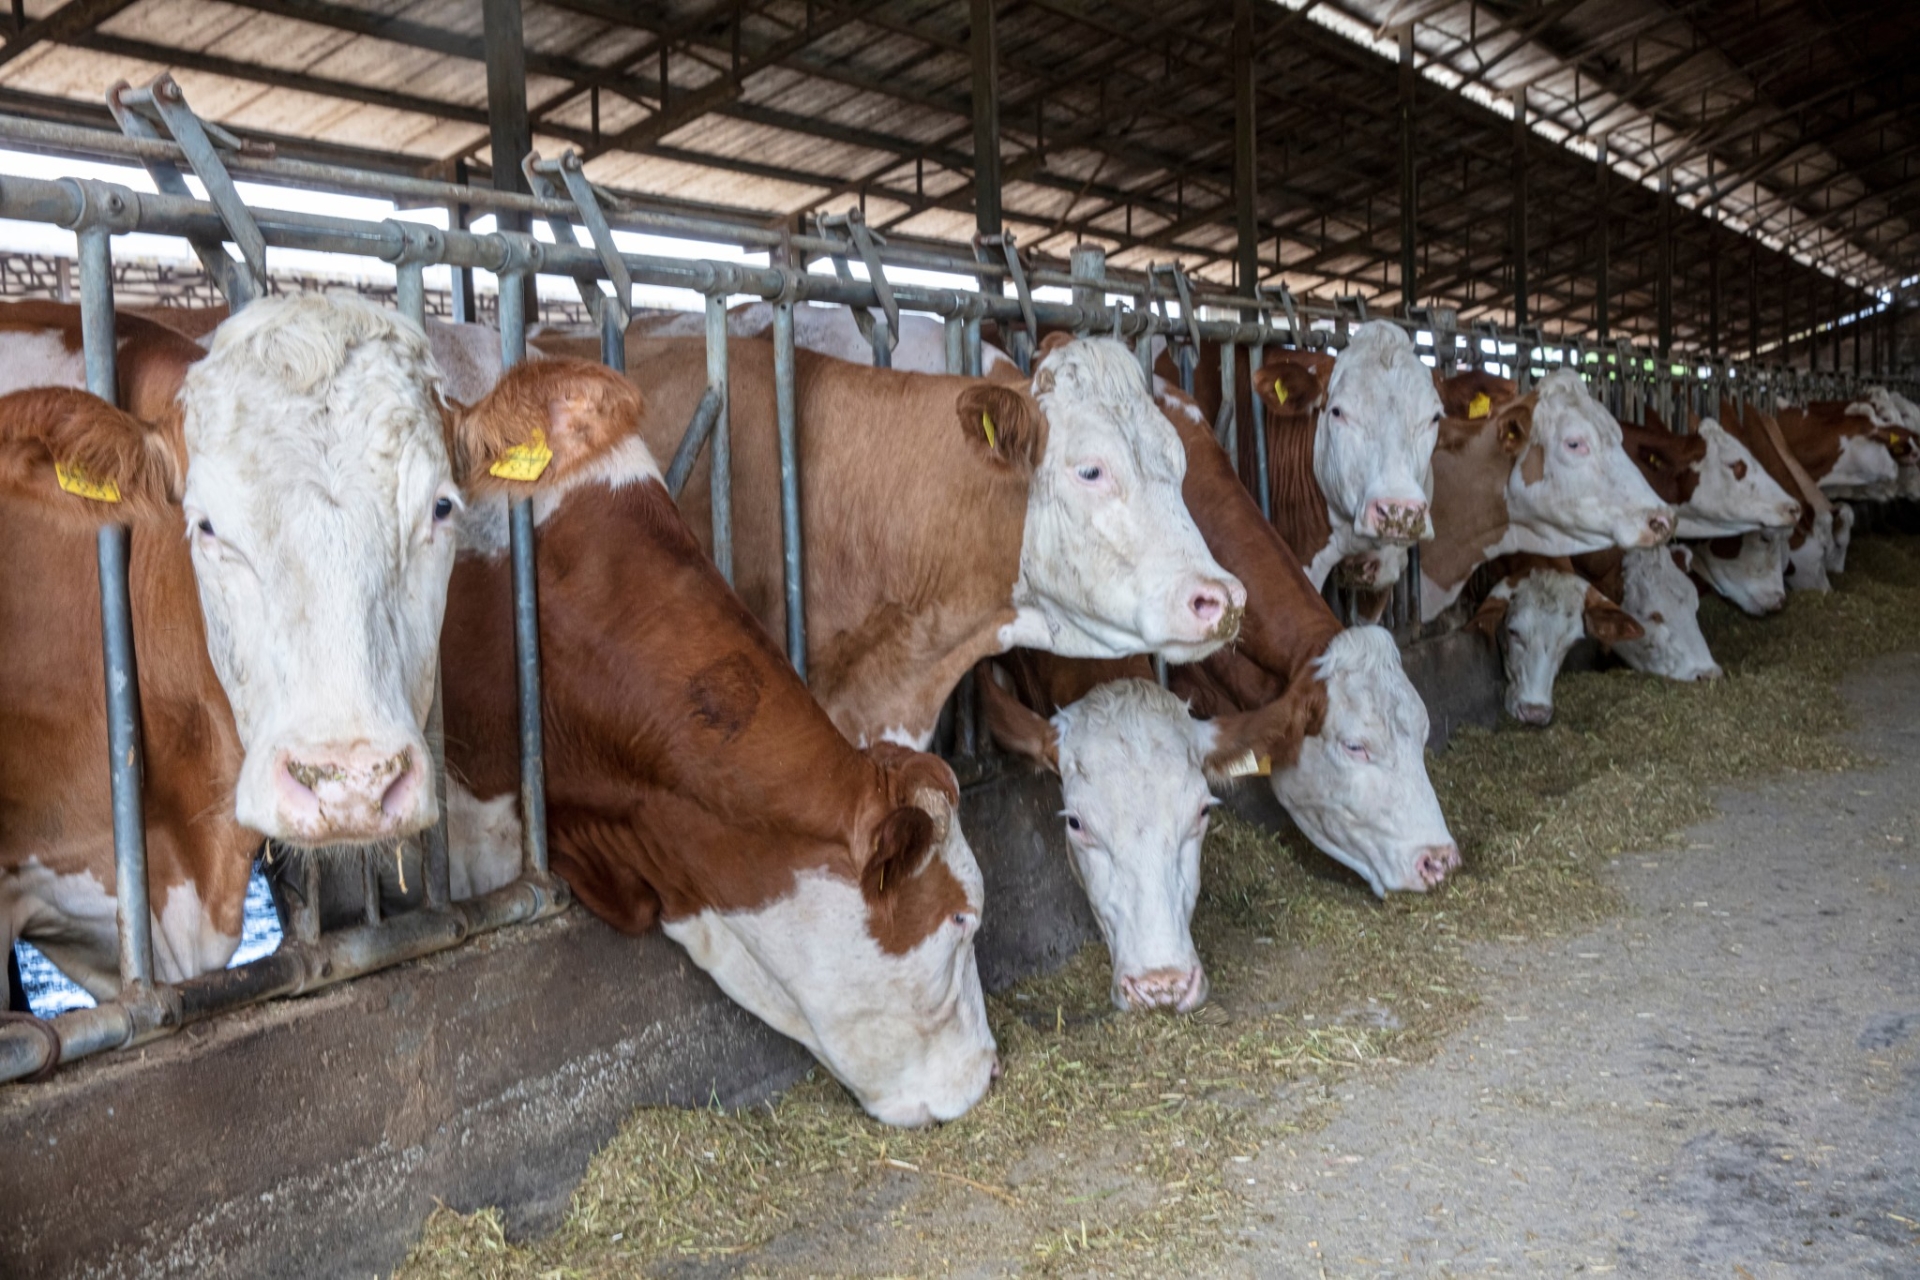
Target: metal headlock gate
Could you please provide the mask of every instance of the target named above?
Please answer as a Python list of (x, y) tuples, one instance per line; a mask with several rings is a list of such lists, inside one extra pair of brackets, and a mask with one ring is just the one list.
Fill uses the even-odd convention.
[[(793, 308), (802, 301), (849, 306), (882, 367), (889, 364), (903, 309), (942, 317), (947, 371), (980, 374), (984, 320), (997, 323), (1024, 371), (1044, 326), (1131, 340), (1150, 389), (1155, 337), (1168, 341), (1182, 385), (1191, 391), (1201, 342), (1220, 343), (1222, 408), (1214, 431), (1237, 464), (1236, 349), (1245, 347), (1254, 370), (1269, 346), (1339, 351), (1351, 324), (1368, 319), (1363, 299), (1325, 308), (1299, 302), (1284, 286), (1249, 297), (1201, 289), (1180, 267), (1155, 265), (1147, 273), (1110, 272), (1097, 248), (1076, 249), (1069, 273), (1024, 263), (1011, 234), (980, 238), (969, 257), (946, 246), (890, 240), (865, 226), (857, 212), (818, 219), (811, 235), (630, 207), (589, 183), (576, 156), (524, 159), (531, 195), (286, 159), (198, 120), (168, 75), (139, 90), (117, 85), (108, 98), (123, 133), (0, 117), (0, 141), (146, 165), (157, 193), (94, 180), (0, 176), (0, 217), (57, 225), (75, 233), (87, 388), (107, 400), (116, 396), (112, 236), (138, 231), (186, 238), (236, 311), (268, 287), (266, 249), (303, 249), (381, 259), (397, 268), (397, 308), (424, 327), (427, 265), (495, 273), (503, 367), (525, 358), (528, 291), (539, 274), (572, 278), (601, 330), (605, 362), (620, 369), (635, 284), (672, 287), (704, 294), (708, 387), (665, 474), (677, 497), (702, 450), (710, 448), (714, 560), (733, 581), (727, 301), (739, 295), (772, 303), (788, 654), (804, 678), (807, 658)], [(475, 935), (554, 914), (568, 896), (548, 870), (532, 505), (515, 501), (510, 522), (524, 838), (520, 878), (477, 899), (450, 900), (446, 818), (422, 839), (426, 901), (420, 909), (382, 919), (372, 859), (363, 858), (366, 922), (326, 932), (319, 927), (317, 859), (306, 859), (304, 895), (279, 950), (246, 965), (167, 985), (153, 978), (143, 813), (140, 714), (128, 576), (130, 529), (110, 524), (98, 532), (122, 990), (118, 998), (47, 1020), (13, 1016), (0, 1023), (0, 1082), (41, 1075), (63, 1062), (144, 1043), (249, 1003), (307, 992), (452, 947)], [(1655, 387), (1711, 381), (1713, 394), (1853, 393), (1850, 374), (1811, 379), (1780, 368), (1720, 364), (1708, 380), (1625, 346), (1572, 359), (1621, 416), (1639, 416)], [(287, 185), (548, 220), (555, 243), (512, 230), (481, 234), (394, 218), (380, 222), (248, 207), (232, 182), (235, 174)], [(1504, 363), (1527, 385), (1550, 345), (1534, 329), (1516, 335), (1485, 326), (1461, 335), (1453, 312), (1435, 308), (1400, 320), (1440, 368)], [(769, 252), (770, 266), (672, 258), (618, 251), (614, 228)], [(950, 701), (940, 734), (964, 782), (983, 773), (979, 717), (968, 678)], [(1387, 619), (1402, 634), (1419, 631), (1418, 548)], [(888, 280), (887, 265), (972, 276), (976, 291), (929, 288)], [(1262, 511), (1270, 517), (1264, 413), (1255, 395), (1251, 435)], [(429, 730), (439, 794), (445, 799), (437, 688)], [(1037, 299), (1035, 286), (1071, 288), (1070, 304)], [(181, 166), (201, 179), (209, 199), (191, 197)], [(835, 264), (832, 276), (807, 271), (819, 259)], [(1258, 319), (1202, 318), (1209, 311)]]

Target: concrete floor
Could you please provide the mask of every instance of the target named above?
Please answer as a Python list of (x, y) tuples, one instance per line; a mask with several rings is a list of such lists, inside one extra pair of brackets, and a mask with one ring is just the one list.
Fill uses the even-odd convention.
[(1255, 1224), (1221, 1266), (1224, 1274), (1321, 1277), (1537, 1275), (1920, 1277), (1920, 727), (1920, 655), (1879, 662), (1847, 685), (1859, 727), (1848, 742), (1883, 763), (1860, 771), (1797, 776), (1728, 790), (1720, 818), (1686, 834), (1683, 852), (1620, 858), (1614, 870), (1630, 909), (1586, 937), (1483, 949), (1485, 1003), (1476, 1020), (1427, 1062), (1342, 1088), (1340, 1112), (1328, 1127), (1239, 1166)]

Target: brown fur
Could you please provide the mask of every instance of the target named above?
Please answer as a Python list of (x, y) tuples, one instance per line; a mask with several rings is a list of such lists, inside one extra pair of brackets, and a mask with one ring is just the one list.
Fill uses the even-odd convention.
[(1781, 410), (1776, 419), (1789, 448), (1817, 483), (1833, 470), (1847, 441), (1855, 436), (1876, 436), (1876, 429), (1871, 418), (1864, 414), (1848, 413), (1848, 402), (1827, 401)]
[[(140, 420), (164, 426), (170, 421), (186, 369), (205, 354), (195, 341), (177, 331), (125, 311), (116, 312), (116, 374), (118, 406)], [(82, 350), (80, 311), (78, 305), (39, 300), (0, 302), (0, 338), (9, 333), (58, 331), (70, 351)]]
[(1530, 437), (1533, 394), (1497, 408), (1485, 419), (1444, 418), (1433, 458), (1435, 493), (1431, 519), (1437, 536), (1421, 549), (1422, 576), (1444, 588), (1459, 585), (1486, 559), (1486, 552), (1505, 535), (1508, 524), (1505, 491), (1507, 478)]
[[(19, 391), (0, 398), (0, 484), (15, 501), (44, 503), (50, 513), (89, 531), (104, 522), (161, 525), (180, 522), (176, 504), (184, 470), (184, 455), (176, 424), (172, 434), (142, 422), (86, 392), (77, 389), (48, 387)], [(99, 485), (112, 484), (120, 494), (119, 502), (97, 500), (62, 490), (55, 473), (57, 463)]]
[(1462, 371), (1449, 378), (1443, 378), (1434, 370), (1434, 384), (1441, 397), (1444, 417), (1472, 420), (1470, 412), (1475, 396), (1486, 395), (1488, 402), (1488, 416), (1519, 397), (1516, 382), (1476, 369)]
[[(517, 496), (563, 481), (602, 458), (609, 448), (631, 435), (644, 407), (641, 395), (626, 379), (599, 363), (571, 358), (526, 362), (507, 371), (486, 398), (486, 412), (470, 414), (454, 437), (452, 455), (456, 480), (472, 498), (502, 491)], [(526, 483), (493, 476), (489, 470), (509, 449), (527, 444), (536, 430), (543, 432), (554, 457), (536, 482)]]
[[(1698, 434), (1679, 436), (1662, 429), (1622, 424), (1624, 446), (1628, 454), (1661, 501), (1678, 507), (1690, 501), (1700, 481), (1700, 468), (1707, 454), (1707, 441)], [(1736, 463), (1736, 468), (1743, 469), (1745, 463)]]
[[(1266, 407), (1270, 506), (1277, 531), (1303, 563), (1310, 563), (1331, 540), (1332, 530), (1327, 500), (1313, 470), (1314, 445), (1333, 359), (1316, 353), (1277, 351), (1270, 354), (1254, 376), (1254, 388)], [(1287, 392), (1282, 403), (1275, 388)]]

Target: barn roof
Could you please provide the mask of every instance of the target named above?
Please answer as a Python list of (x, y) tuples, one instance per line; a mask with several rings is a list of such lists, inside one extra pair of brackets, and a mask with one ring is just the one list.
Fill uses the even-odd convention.
[[(1661, 279), (1671, 281), (1677, 342), (1703, 344), (1715, 294), (1724, 348), (1856, 310), (1869, 296), (1920, 276), (1919, 4), (1899, 0), (1254, 0), (1253, 21), (1261, 275), (1318, 296), (1357, 292), (1379, 309), (1399, 309), (1402, 57), (1410, 57), (1420, 299), (1458, 306), (1464, 318), (1509, 319), (1516, 94), (1525, 100), (1529, 288), (1535, 320), (1581, 330), (1593, 321), (1601, 183), (1596, 144), (1606, 139), (1613, 328), (1650, 336)], [(860, 202), (875, 227), (957, 243), (973, 232), (970, 6), (962, 0), (524, 0), (527, 88), (538, 150), (578, 149), (600, 184), (661, 202), (779, 225)], [(0, 110), (99, 125), (105, 86), (172, 70), (201, 116), (303, 155), (445, 178), (490, 172), (483, 6), (470, 0), (24, 0), (24, 23), (0, 47)], [(1005, 0), (997, 6), (1003, 199), (1008, 227), (1050, 256), (1083, 239), (1105, 243), (1117, 267), (1176, 259), (1223, 284), (1233, 276), (1234, 5), (1210, 0)], [(1662, 174), (1673, 192), (1671, 260), (1660, 254)]]

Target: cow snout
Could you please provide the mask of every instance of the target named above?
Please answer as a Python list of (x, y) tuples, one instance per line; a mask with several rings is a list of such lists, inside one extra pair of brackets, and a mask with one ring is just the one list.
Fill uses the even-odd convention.
[(1461, 865), (1461, 857), (1457, 844), (1449, 844), (1429, 846), (1419, 851), (1415, 868), (1423, 889), (1430, 889), (1439, 885), (1447, 875)]
[(1671, 511), (1664, 510), (1654, 514), (1648, 518), (1641, 545), (1648, 547), (1658, 546), (1669, 540), (1674, 532), (1675, 522)]
[(1799, 522), (1802, 512), (1801, 504), (1796, 501), (1789, 501), (1782, 506), (1774, 523), (1769, 527), (1785, 529), (1790, 529)]
[(1208, 989), (1203, 967), (1197, 964), (1190, 968), (1169, 967), (1150, 970), (1141, 974), (1123, 976), (1120, 983), (1122, 997), (1128, 1009), (1135, 1011), (1162, 1009), (1178, 1012), (1188, 1012), (1205, 1002)]
[(1723, 669), (1716, 664), (1707, 667), (1696, 673), (1693, 678), (1695, 682), (1709, 682), (1719, 680), (1723, 675)]
[(1516, 720), (1531, 726), (1542, 727), (1549, 725), (1553, 717), (1552, 705), (1532, 702), (1520, 702), (1513, 707), (1513, 714)]
[(1246, 603), (1246, 588), (1236, 579), (1229, 577), (1223, 579), (1198, 579), (1183, 592), (1185, 629), (1193, 639), (1212, 641), (1230, 641), (1237, 633)]
[(1403, 499), (1372, 499), (1364, 507), (1362, 523), (1363, 532), (1386, 541), (1411, 544), (1420, 540), (1426, 524), (1427, 506), (1425, 502)]
[(298, 748), (281, 752), (274, 772), (277, 807), (283, 836), (311, 844), (355, 843), (396, 837), (419, 830), (434, 818), (424, 752), (413, 746), (394, 748), (369, 744), (347, 746)]

